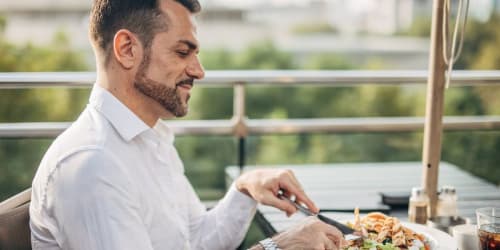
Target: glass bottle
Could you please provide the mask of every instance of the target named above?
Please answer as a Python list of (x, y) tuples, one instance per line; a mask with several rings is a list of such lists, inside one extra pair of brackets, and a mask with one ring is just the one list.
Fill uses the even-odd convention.
[(408, 218), (410, 222), (421, 224), (426, 224), (429, 214), (429, 198), (424, 188), (419, 187), (412, 188), (411, 196), (409, 202)]
[(458, 215), (457, 206), (457, 200), (456, 189), (452, 186), (443, 186), (440, 193), (438, 197), (436, 212), (437, 217), (438, 216), (445, 217), (454, 218)]

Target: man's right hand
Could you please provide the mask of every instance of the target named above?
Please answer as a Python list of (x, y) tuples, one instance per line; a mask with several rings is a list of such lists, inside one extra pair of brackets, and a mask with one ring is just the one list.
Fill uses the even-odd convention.
[(339, 250), (348, 245), (344, 238), (342, 233), (336, 228), (321, 221), (315, 217), (308, 217), (293, 227), (279, 234), (272, 237), (280, 249), (287, 250), (303, 250), (307, 249), (322, 250)]

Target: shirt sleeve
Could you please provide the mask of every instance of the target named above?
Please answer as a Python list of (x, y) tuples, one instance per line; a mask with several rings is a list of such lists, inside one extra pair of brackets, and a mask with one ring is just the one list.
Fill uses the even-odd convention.
[(51, 181), (47, 185), (47, 194), (45, 204), (46, 213), (54, 219), (57, 230), (55, 237), (62, 249), (86, 250), (90, 249), (97, 250), (134, 250), (138, 249), (145, 250), (153, 249), (146, 229), (140, 215), (138, 194), (122, 165), (108, 153), (102, 150), (87, 150), (73, 155), (61, 161), (52, 175)]
[(194, 203), (192, 207), (190, 223), (190, 228), (193, 246), (193, 249), (236, 249), (243, 239), (255, 214), (257, 204), (255, 200), (237, 190), (233, 183), (224, 197), (215, 207), (208, 211), (204, 207), (190, 185), (189, 195), (191, 196)]

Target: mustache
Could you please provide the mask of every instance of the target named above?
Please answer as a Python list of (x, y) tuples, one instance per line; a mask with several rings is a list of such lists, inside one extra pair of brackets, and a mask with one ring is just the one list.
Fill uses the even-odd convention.
[(180, 85), (189, 84), (187, 85), (193, 86), (194, 80), (193, 78), (187, 78), (189, 79), (182, 80), (176, 83), (176, 87)]

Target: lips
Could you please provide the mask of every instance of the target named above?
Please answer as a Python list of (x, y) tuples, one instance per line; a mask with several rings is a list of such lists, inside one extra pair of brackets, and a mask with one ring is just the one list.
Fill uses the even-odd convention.
[(177, 85), (177, 86), (188, 90), (192, 89), (192, 85), (190, 84), (179, 84), (181, 85)]
[(194, 80), (192, 79), (185, 79), (187, 80), (183, 80), (177, 83), (176, 86), (179, 87), (189, 90), (192, 89)]

